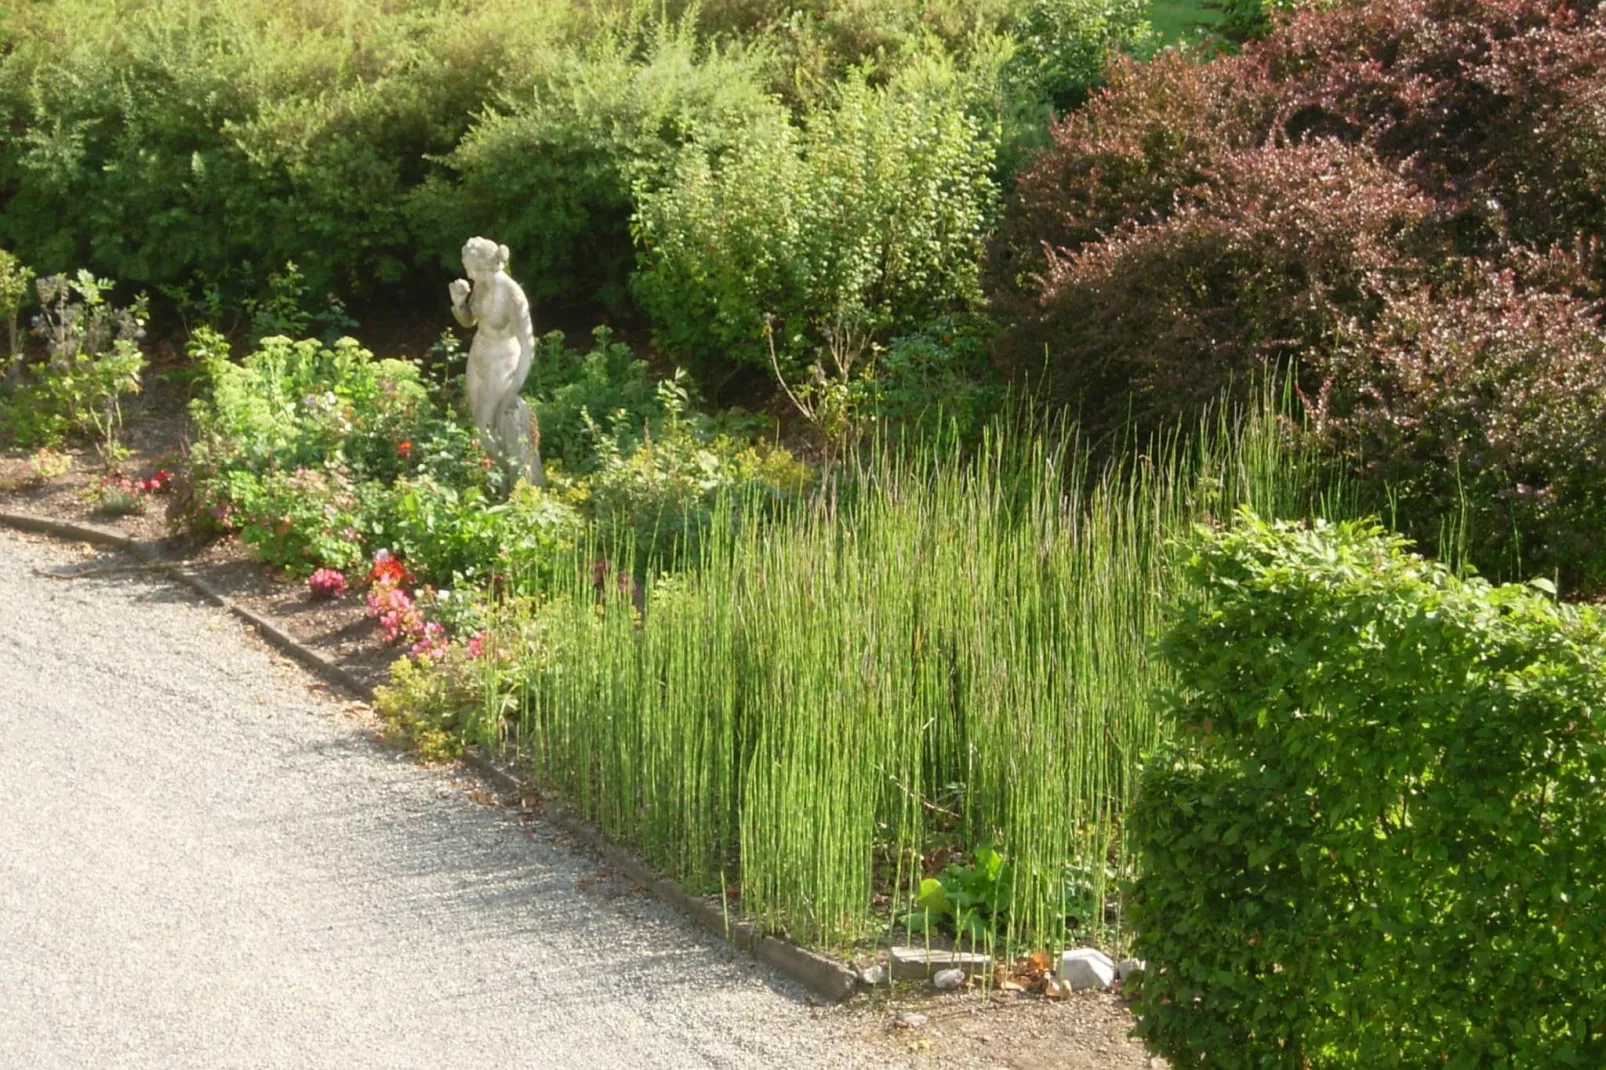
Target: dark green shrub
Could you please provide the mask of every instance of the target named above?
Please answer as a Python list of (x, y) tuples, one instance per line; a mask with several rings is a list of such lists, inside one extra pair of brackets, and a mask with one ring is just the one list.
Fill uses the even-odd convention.
[(134, 284), (221, 285), (237, 298), (263, 286), (268, 272), (293, 259), (317, 293), (334, 286), (350, 296), (402, 278), (416, 255), (404, 212), (406, 192), (423, 180), (426, 154), (450, 151), (472, 119), (498, 92), (526, 87), (569, 19), (567, 6), (499, 0), (395, 6), (364, 0), (277, 3), (270, 0), (170, 0), (109, 8), (95, 0), (66, 0), (16, 9), (11, 48), (0, 62), (0, 233), (47, 271), (81, 263)]
[(724, 151), (741, 130), (774, 107), (760, 86), (757, 62), (739, 47), (716, 48), (698, 41), (689, 23), (656, 22), (614, 30), (564, 56), (525, 93), (505, 96), (477, 118), (453, 150), (440, 159), (445, 168), (410, 195), (409, 213), (415, 230), (443, 263), (456, 271), (464, 235), (488, 233), (517, 252), (521, 277), (532, 298), (560, 296), (592, 300), (619, 312), (634, 259), (630, 230), (635, 185), (650, 189), (660, 185), (679, 145), (694, 138), (715, 153)]
[(1141, 861), (1128, 912), (1146, 968), (1135, 983), (1140, 1028), (1147, 1043), (1179, 1068), (1593, 1067), (1606, 1064), (1606, 919), (1599, 900), (1606, 885), (1606, 795), (1606, 632), (1596, 609), (1563, 605), (1531, 586), (1493, 587), (1407, 553), (1403, 542), (1366, 523), (1303, 528), (1244, 516), (1233, 530), (1200, 534), (1185, 546), (1182, 570), (1197, 596), (1180, 607), (1162, 648), (1179, 688), (1168, 700), (1173, 741), (1150, 763), (1127, 825)]

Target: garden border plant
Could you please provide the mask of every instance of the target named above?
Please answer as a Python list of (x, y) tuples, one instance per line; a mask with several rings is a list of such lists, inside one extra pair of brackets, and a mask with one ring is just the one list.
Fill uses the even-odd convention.
[(1548, 581), (1498, 587), (1418, 557), (1372, 521), (1310, 526), (1267, 522), (1245, 512), (1232, 529), (1199, 532), (1182, 544), (1187, 585), (1162, 646), (1176, 688), (1165, 701), (1166, 744), (1147, 767), (1128, 825), (1141, 863), (1130, 901), (1136, 953), (1148, 962), (1136, 981), (1141, 1035), (1178, 1068), (1593, 1067), (1606, 1061), (1606, 920), (1599, 908), (1606, 868), (1599, 846), (1606, 837), (1606, 623), (1596, 607), (1559, 604)]

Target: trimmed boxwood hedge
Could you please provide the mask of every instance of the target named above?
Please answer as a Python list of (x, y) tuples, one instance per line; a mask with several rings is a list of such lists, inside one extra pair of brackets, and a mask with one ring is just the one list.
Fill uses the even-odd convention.
[(1606, 638), (1598, 610), (1556, 603), (1545, 583), (1496, 587), (1412, 555), (1403, 541), (1366, 522), (1308, 528), (1245, 517), (1231, 530), (1202, 533), (1182, 550), (1192, 593), (1162, 644), (1180, 687), (1169, 698), (1175, 741), (1149, 765), (1129, 826), (1141, 861), (1130, 913), (1147, 969), (1135, 983), (1142, 1034), (1178, 1068), (1597, 1067), (1606, 1065)]

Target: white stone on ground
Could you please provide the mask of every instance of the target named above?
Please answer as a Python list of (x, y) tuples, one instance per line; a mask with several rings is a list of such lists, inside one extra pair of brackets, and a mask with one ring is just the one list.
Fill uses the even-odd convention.
[(1064, 952), (1061, 962), (1060, 977), (1073, 991), (1091, 988), (1104, 989), (1111, 986), (1115, 977), (1115, 965), (1109, 957), (1094, 948), (1079, 948)]

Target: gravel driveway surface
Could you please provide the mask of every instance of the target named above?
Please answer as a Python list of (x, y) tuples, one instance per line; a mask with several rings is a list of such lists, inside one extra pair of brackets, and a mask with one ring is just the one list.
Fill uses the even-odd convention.
[(371, 743), (362, 726), (299, 671), (273, 659), (232, 618), (163, 580), (137, 571), (64, 581), (38, 574), (81, 566), (84, 552), (0, 529), (0, 1068), (250, 1068), (709, 1067), (846, 1067), (889, 1063), (857, 1046), (829, 1011), (816, 1020), (802, 992), (686, 926), (657, 902), (597, 880), (598, 861), (554, 842), (554, 830), (470, 801), (461, 782)]

